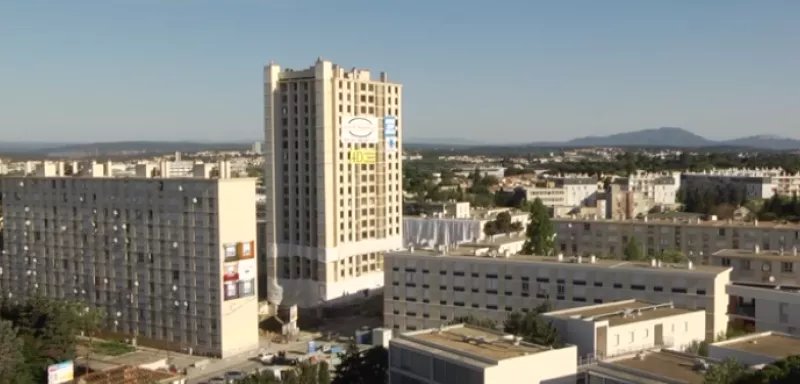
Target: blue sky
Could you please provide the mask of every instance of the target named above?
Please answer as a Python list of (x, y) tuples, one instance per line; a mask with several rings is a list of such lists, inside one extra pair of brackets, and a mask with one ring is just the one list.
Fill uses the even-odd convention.
[(262, 66), (272, 59), (285, 67), (306, 68), (320, 56), (347, 67), (354, 66), (389, 72), (390, 79), (405, 83), (403, 128), (407, 139), (456, 138), (487, 142), (556, 140), (674, 125), (714, 139), (768, 133), (800, 138), (800, 0), (700, 0), (645, 1), (639, 0), (468, 1), (377, 0), (4, 0), (0, 2), (0, 141), (241, 140), (262, 138)]

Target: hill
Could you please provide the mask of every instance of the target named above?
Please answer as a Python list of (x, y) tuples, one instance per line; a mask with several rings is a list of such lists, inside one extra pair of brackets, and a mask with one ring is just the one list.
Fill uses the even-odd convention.
[(540, 142), (530, 143), (529, 146), (536, 147), (663, 147), (686, 148), (697, 148), (732, 147), (771, 150), (793, 150), (800, 149), (800, 140), (767, 135), (760, 135), (720, 141), (712, 140), (703, 137), (681, 128), (667, 127), (641, 130), (604, 136), (592, 136), (575, 139), (563, 142)]

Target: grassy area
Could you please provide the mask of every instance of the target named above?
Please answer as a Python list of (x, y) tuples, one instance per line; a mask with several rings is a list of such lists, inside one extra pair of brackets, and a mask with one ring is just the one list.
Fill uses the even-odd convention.
[(97, 341), (92, 344), (92, 353), (94, 353), (109, 356), (118, 356), (135, 351), (134, 347), (130, 345), (118, 342), (106, 341)]

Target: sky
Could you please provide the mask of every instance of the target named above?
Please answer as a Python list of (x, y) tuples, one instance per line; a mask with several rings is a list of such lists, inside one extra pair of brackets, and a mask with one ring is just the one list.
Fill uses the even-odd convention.
[(417, 0), (0, 0), (0, 141), (83, 142), (134, 140), (257, 140), (263, 137), (263, 66), (272, 60), (287, 68), (306, 69), (319, 57), (341, 65), (388, 72), (390, 79), (404, 84), (403, 128), (405, 141), (463, 140), (490, 143), (549, 141), (667, 126), (684, 128), (713, 140), (768, 133), (800, 139), (800, 3), (795, 0), (682, 0), (660, 1), (624, 0), (425, 1)]

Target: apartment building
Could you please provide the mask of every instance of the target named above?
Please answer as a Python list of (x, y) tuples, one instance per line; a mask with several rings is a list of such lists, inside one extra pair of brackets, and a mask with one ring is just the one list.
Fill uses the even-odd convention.
[(726, 189), (738, 189), (743, 197), (749, 200), (754, 199), (766, 199), (771, 197), (778, 189), (778, 183), (772, 178), (768, 176), (729, 175), (710, 173), (685, 173), (681, 175), (681, 184), (687, 188), (692, 188), (699, 183), (706, 183), (710, 182), (723, 184)]
[(761, 332), (710, 344), (708, 348), (709, 357), (718, 360), (723, 361), (727, 359), (733, 359), (751, 367), (759, 368), (765, 365), (794, 356), (800, 355), (800, 338), (778, 332)]
[(701, 309), (689, 309), (677, 307), (671, 302), (661, 303), (653, 303), (632, 299), (549, 312), (542, 315), (558, 330), (562, 341), (578, 347), (578, 354), (584, 361), (594, 359), (605, 359), (658, 348), (663, 348), (681, 351), (695, 343), (706, 339), (706, 312)]
[(564, 204), (575, 207), (583, 205), (593, 205), (596, 200), (598, 192), (598, 183), (596, 178), (592, 177), (559, 177), (547, 179), (554, 182), (555, 187), (564, 189)]
[(575, 384), (577, 372), (577, 350), (575, 346), (566, 346), (562, 348), (551, 348), (523, 342), (511, 335), (465, 325), (450, 326), (399, 334), (389, 342), (389, 375), (391, 384), (501, 384), (518, 382), (524, 376), (524, 383)]
[(385, 326), (401, 330), (416, 330), (437, 327), (459, 317), (470, 315), (502, 322), (508, 313), (532, 308), (547, 300), (558, 310), (584, 306), (588, 303), (600, 304), (633, 298), (656, 303), (673, 302), (675, 306), (691, 309), (703, 309), (707, 312), (706, 334), (710, 337), (726, 330), (728, 298), (724, 290), (730, 279), (730, 268), (688, 264), (680, 265), (628, 262), (587, 257), (566, 258), (562, 256), (550, 257), (501, 254), (487, 245), (485, 249), (467, 248), (441, 249), (437, 251), (410, 249), (387, 254), (385, 267), (384, 316)]
[(0, 179), (4, 225), (0, 258), (0, 292), (8, 298), (22, 298), (34, 295), (84, 302), (89, 307), (103, 309), (106, 315), (105, 333), (136, 340), (139, 344), (206, 355), (227, 357), (258, 348), (258, 304), (255, 298), (257, 267), (254, 257), (256, 224), (254, 207), (255, 179), (61, 177), (46, 175), (39, 177), (7, 177)]
[(796, 286), (770, 285), (759, 285), (739, 283), (732, 283), (725, 289), (730, 298), (729, 315), (732, 321), (746, 329), (752, 329), (759, 332), (766, 331), (775, 331), (789, 334), (800, 335), (800, 287)]
[(308, 307), (321, 305), (352, 296), (361, 296), (362, 291), (382, 287), (383, 252), (402, 247), (402, 84), (390, 82), (385, 72), (375, 79), (367, 69), (348, 70), (320, 58), (312, 67), (300, 70), (284, 69), (272, 62), (264, 68), (265, 141), (263, 146), (267, 228), (267, 265), (270, 278), (267, 287), (272, 304), (280, 302)]
[(625, 191), (640, 192), (645, 199), (650, 199), (656, 204), (674, 204), (681, 185), (681, 172), (659, 172), (653, 173), (642, 170), (638, 170), (629, 176), (615, 179), (614, 184), (623, 186)]
[(730, 297), (729, 314), (737, 324), (759, 331), (774, 331), (797, 334), (800, 327), (800, 259), (796, 246), (792, 246), (791, 250), (766, 251), (757, 245), (750, 249), (725, 249), (708, 256), (708, 264), (732, 268), (731, 277), (732, 283), (725, 289)]
[(439, 245), (450, 245), (455, 243), (476, 242), (481, 241), (487, 238), (484, 229), (487, 222), (495, 220), (500, 213), (507, 212), (511, 217), (511, 222), (518, 222), (526, 226), (529, 219), (529, 213), (518, 210), (507, 208), (479, 209), (470, 209), (468, 215), (463, 215), (465, 205), (461, 204), (461, 216), (442, 214), (431, 216), (424, 214), (416, 216), (408, 215), (403, 216), (403, 245), (425, 245), (433, 247)]
[(664, 349), (642, 352), (603, 361), (584, 367), (581, 374), (582, 383), (597, 384), (703, 384), (706, 372), (710, 366), (720, 362), (707, 358), (700, 358), (696, 355)]
[(698, 219), (682, 220), (675, 218), (668, 220), (644, 219), (623, 220), (552, 219), (557, 236), (555, 240), (557, 251), (569, 255), (578, 255), (593, 254), (619, 258), (623, 256), (624, 249), (630, 239), (634, 238), (640, 243), (640, 247), (647, 255), (656, 256), (666, 250), (679, 250), (699, 263), (708, 262), (708, 256), (723, 249), (753, 249), (757, 245), (763, 250), (788, 250), (795, 246), (800, 247), (800, 229), (797, 225), (767, 222), (719, 221), (715, 220), (703, 221)]

